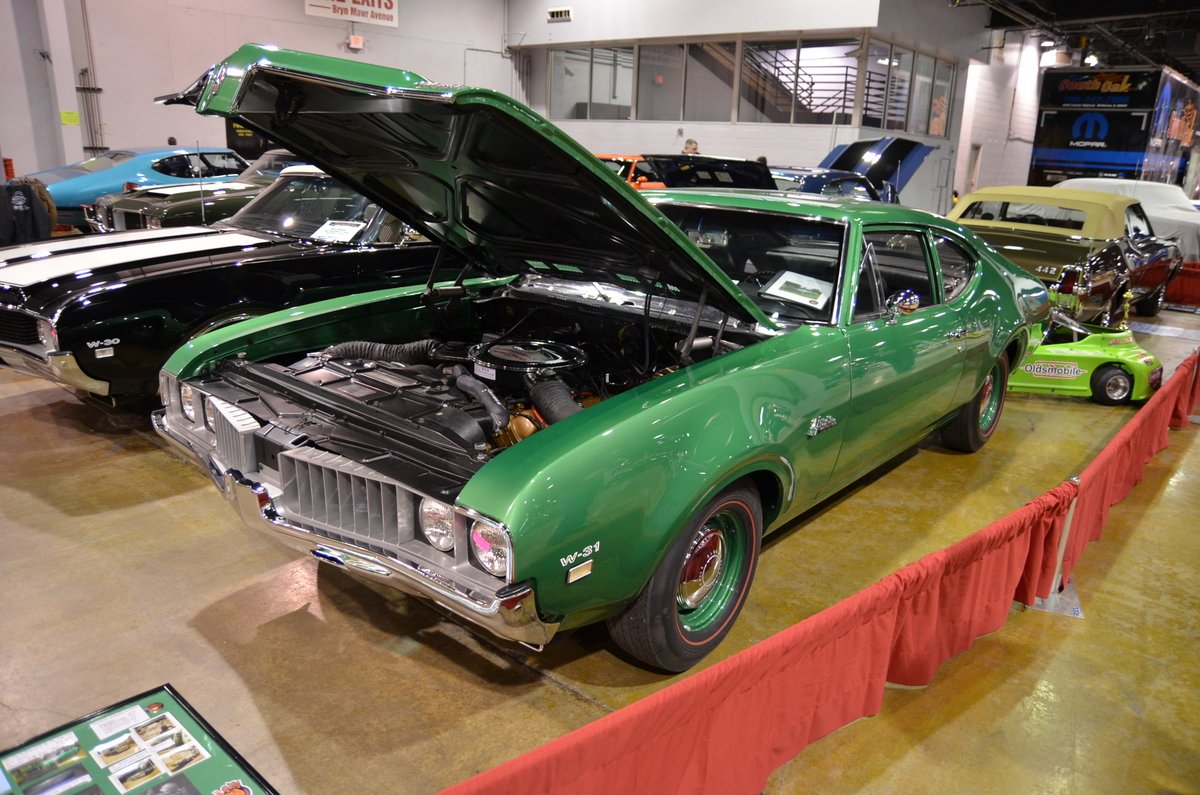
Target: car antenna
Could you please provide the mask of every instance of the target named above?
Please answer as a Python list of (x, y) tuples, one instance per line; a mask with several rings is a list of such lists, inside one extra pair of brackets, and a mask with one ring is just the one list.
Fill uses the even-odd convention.
[[(201, 178), (199, 187), (200, 195), (200, 205), (201, 225), (206, 225), (206, 220), (204, 194), (204, 181), (203, 168), (201, 165)], [(201, 157), (199, 143), (197, 139), (196, 144), (197, 163), (200, 164), (203, 162)]]

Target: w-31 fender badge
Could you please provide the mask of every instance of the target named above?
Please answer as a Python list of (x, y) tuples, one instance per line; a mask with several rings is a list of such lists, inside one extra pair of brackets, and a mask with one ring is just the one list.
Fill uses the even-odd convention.
[(837, 425), (837, 421), (833, 416), (824, 415), (815, 417), (810, 421), (809, 427), (806, 436), (813, 437), (824, 431), (831, 429)]

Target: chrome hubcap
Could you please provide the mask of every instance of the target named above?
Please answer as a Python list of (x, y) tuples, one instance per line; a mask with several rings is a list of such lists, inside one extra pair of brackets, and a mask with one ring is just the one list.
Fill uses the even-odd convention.
[(681, 568), (681, 572), (677, 598), (679, 605), (685, 609), (694, 609), (703, 603), (718, 582), (725, 563), (725, 543), (719, 528), (706, 526), (694, 539)]
[(1105, 385), (1105, 392), (1107, 397), (1111, 400), (1122, 400), (1127, 397), (1131, 390), (1131, 382), (1127, 375), (1121, 374), (1109, 378)]

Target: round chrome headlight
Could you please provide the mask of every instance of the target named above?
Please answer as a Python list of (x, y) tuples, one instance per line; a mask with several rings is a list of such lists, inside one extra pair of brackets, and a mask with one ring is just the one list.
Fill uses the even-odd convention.
[(195, 395), (195, 391), (191, 385), (185, 382), (180, 384), (179, 391), (180, 403), (180, 407), (183, 414), (189, 421), (195, 422), (196, 418), (194, 402)]
[(507, 532), (489, 523), (477, 520), (472, 524), (470, 534), (471, 545), (476, 558), (484, 569), (489, 573), (496, 576), (506, 576), (511, 555), (511, 543)]
[(442, 551), (450, 551), (454, 546), (453, 528), (454, 524), (454, 511), (451, 505), (426, 497), (420, 501), (418, 513), (418, 522), (428, 542), (434, 547)]

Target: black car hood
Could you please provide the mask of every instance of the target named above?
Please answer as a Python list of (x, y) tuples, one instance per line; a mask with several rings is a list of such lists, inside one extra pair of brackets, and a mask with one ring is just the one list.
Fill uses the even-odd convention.
[(168, 263), (230, 253), (239, 254), (274, 244), (276, 240), (266, 235), (232, 228), (200, 227), (175, 227), (63, 238), (0, 249), (0, 303), (24, 306), (32, 310), (42, 309), (47, 302), (61, 297), (94, 290), (112, 289), (134, 274)]
[(683, 233), (579, 144), (523, 105), (499, 93), (483, 89), (432, 85), (410, 72), (248, 44), (213, 69), (200, 90), (194, 85), (168, 101), (195, 103), (198, 112), (234, 118), (318, 166), (432, 237), (444, 242), (493, 275), (523, 274), (548, 265), (570, 279), (633, 281), (705, 301), (744, 320), (771, 325), (753, 303)]

